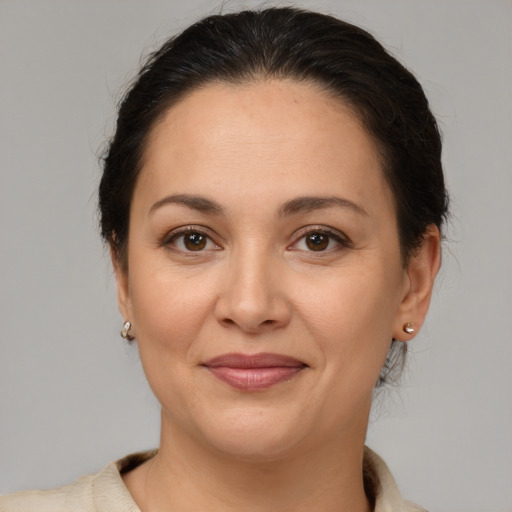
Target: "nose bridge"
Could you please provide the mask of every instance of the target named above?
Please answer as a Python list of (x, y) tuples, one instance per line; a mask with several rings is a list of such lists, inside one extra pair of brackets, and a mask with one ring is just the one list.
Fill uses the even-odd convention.
[(272, 250), (259, 240), (252, 240), (232, 250), (226, 270), (225, 280), (222, 293), (219, 299), (218, 310), (218, 319), (225, 324), (236, 325), (246, 331), (253, 331), (264, 330), (284, 325), (288, 320), (289, 314), (283, 282), (279, 278), (279, 262)]

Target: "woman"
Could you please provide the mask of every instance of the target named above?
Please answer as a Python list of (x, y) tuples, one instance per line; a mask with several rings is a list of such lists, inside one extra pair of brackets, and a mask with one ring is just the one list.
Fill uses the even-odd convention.
[(161, 442), (157, 452), (133, 455), (106, 467), (102, 472), (55, 491), (21, 493), (0, 499), (0, 510), (161, 510), (350, 511), (421, 510), (402, 499), (384, 461), (364, 446), (372, 393), (402, 364), (406, 344), (419, 331), (428, 310), (433, 284), (440, 265), (440, 233), (448, 206), (441, 165), (441, 143), (436, 124), (419, 83), (364, 30), (327, 16), (287, 8), (208, 17), (169, 41), (150, 58), (121, 104), (116, 131), (106, 155), (99, 195), (102, 234), (110, 247), (117, 280), (119, 307), (125, 321), (120, 335), (136, 339), (146, 376), (162, 407)]

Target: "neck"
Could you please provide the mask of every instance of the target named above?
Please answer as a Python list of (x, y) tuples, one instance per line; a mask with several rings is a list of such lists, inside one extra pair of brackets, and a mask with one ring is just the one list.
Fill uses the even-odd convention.
[(370, 506), (364, 491), (362, 469), (364, 438), (355, 440), (353, 436), (347, 436), (347, 441), (340, 439), (330, 445), (312, 446), (267, 460), (245, 460), (225, 455), (199, 443), (186, 432), (175, 429), (163, 416), (161, 445), (158, 454), (140, 468), (138, 490), (130, 489), (143, 512), (157, 512), (165, 510), (184, 512), (201, 510), (205, 512), (218, 511), (282, 512), (286, 511), (303, 512), (314, 510), (318, 512), (369, 512)]

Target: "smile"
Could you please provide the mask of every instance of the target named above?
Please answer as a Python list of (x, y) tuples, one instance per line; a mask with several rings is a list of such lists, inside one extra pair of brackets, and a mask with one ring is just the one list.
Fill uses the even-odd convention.
[(277, 354), (265, 353), (250, 355), (233, 353), (216, 357), (203, 364), (215, 377), (237, 389), (245, 391), (252, 391), (263, 390), (285, 381), (290, 380), (308, 366), (306, 364), (293, 358)]

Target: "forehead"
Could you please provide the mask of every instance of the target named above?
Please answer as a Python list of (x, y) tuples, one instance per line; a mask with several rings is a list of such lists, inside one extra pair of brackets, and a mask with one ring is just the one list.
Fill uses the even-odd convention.
[(380, 156), (375, 143), (351, 108), (326, 93), (313, 84), (296, 82), (291, 80), (269, 80), (243, 85), (211, 84), (195, 90), (171, 108), (155, 126), (150, 134), (137, 187), (153, 194), (152, 201), (164, 193), (189, 193), (188, 187), (194, 187), (193, 193), (222, 192), (227, 198), (231, 193), (244, 196), (257, 193), (263, 194), (270, 199), (278, 191), (286, 190), (289, 195), (303, 195), (306, 186), (309, 194), (329, 195), (336, 188), (348, 191), (356, 201), (364, 196), (380, 194), (388, 201), (390, 193), (382, 173)]

